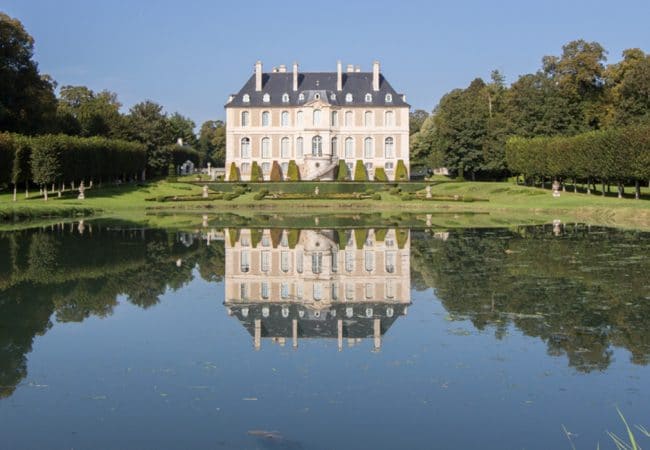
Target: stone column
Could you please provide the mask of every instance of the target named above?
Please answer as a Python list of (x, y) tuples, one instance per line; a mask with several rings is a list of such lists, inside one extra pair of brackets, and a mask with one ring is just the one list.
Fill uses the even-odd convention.
[(343, 346), (343, 324), (341, 319), (337, 320), (338, 342), (338, 350), (342, 352)]
[(373, 323), (374, 333), (374, 351), (379, 351), (381, 347), (381, 328), (380, 319), (374, 319), (374, 325)]
[(254, 322), (255, 331), (254, 332), (254, 347), (256, 351), (259, 351), (261, 347), (261, 319), (256, 319)]
[(298, 324), (297, 319), (293, 319), (292, 322), (292, 334), (293, 348), (297, 348), (298, 346)]

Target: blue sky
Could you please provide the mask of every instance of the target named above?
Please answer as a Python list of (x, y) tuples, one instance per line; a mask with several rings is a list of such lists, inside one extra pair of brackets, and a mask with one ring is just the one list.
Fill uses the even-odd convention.
[(85, 85), (95, 90), (107, 89), (116, 92), (125, 109), (144, 99), (156, 100), (170, 112), (177, 111), (191, 118), (199, 125), (206, 119), (224, 118), (223, 105), (228, 95), (237, 91), (252, 72), (255, 60), (262, 59), (265, 69), (298, 61), (303, 71), (335, 71), (337, 59), (370, 70), (372, 60), (380, 59), (382, 72), (399, 92), (404, 92), (414, 108), (432, 110), (442, 95), (452, 89), (465, 86), (476, 76), (488, 78), (492, 69), (500, 69), (511, 83), (521, 74), (537, 71), (543, 55), (560, 53), (563, 44), (578, 38), (600, 42), (609, 52), (609, 61), (619, 61), (622, 50), (635, 46), (650, 52), (650, 1), (564, 1), (548, 0), (543, 2), (507, 1), (322, 1), (316, 2), (291, 0), (226, 2), (202, 0), (177, 1), (4, 0), (0, 10), (21, 20), (36, 42), (35, 56), (42, 72), (51, 74), (60, 85)]

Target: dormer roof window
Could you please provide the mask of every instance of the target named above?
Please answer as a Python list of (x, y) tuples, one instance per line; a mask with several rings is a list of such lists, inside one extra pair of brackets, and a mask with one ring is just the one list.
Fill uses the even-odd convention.
[(245, 103), (249, 103), (250, 101), (250, 95), (248, 94), (244, 94), (242, 98), (242, 101)]
[(267, 93), (266, 92), (263, 96), (263, 102), (267, 103), (270, 102), (270, 95)]

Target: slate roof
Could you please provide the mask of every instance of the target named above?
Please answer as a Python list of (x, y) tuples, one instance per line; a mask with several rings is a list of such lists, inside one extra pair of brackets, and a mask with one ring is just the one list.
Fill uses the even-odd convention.
[[(382, 106), (409, 107), (410, 105), (404, 101), (402, 95), (397, 93), (386, 79), (380, 74), (380, 89), (376, 93), (372, 88), (372, 72), (351, 72), (342, 74), (343, 88), (340, 92), (336, 90), (337, 84), (337, 72), (322, 72), (298, 73), (298, 90), (293, 92), (293, 72), (274, 72), (262, 74), (262, 91), (255, 92), (255, 73), (251, 76), (241, 89), (225, 106), (228, 107), (299, 106), (308, 102), (313, 99), (315, 94), (319, 93), (322, 99), (334, 105), (345, 106)], [(353, 97), (353, 102), (345, 102), (346, 93), (351, 93)], [(366, 102), (364, 98), (368, 92), (372, 95), (372, 102)], [(243, 102), (243, 97), (246, 93), (250, 95), (250, 103)], [(264, 102), (262, 96), (267, 93), (270, 95), (270, 102)], [(386, 94), (392, 94), (392, 102), (385, 102)], [(289, 102), (283, 102), (282, 97), (285, 93), (289, 95)], [(304, 100), (300, 102), (299, 97), (300, 93), (304, 93)]]

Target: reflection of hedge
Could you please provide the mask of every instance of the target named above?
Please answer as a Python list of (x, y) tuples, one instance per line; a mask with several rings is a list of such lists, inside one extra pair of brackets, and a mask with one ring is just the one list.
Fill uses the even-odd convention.
[(368, 236), (368, 230), (366, 229), (354, 229), (354, 232), (356, 247), (359, 250), (363, 249), (364, 246)]

